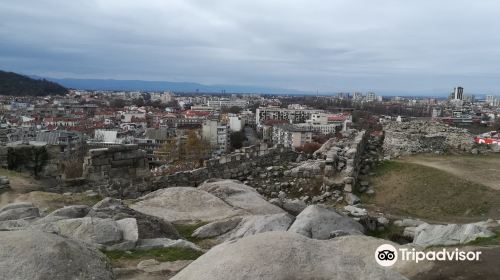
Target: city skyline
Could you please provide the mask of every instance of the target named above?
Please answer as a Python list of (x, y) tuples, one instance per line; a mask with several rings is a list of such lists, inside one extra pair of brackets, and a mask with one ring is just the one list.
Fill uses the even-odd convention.
[(474, 94), (494, 94), (498, 84), (495, 80), (500, 72), (497, 53), (499, 40), (495, 27), (500, 21), (498, 14), (500, 3), (489, 1), (471, 4), (465, 1), (420, 1), (416, 3), (402, 3), (398, 1), (306, 1), (265, 1), (239, 2), (219, 0), (208, 4), (203, 1), (90, 1), (73, 1), (46, 0), (29, 3), (23, 1), (0, 3), (0, 63), (4, 70), (51, 78), (107, 79), (188, 82), (210, 85), (240, 85), (292, 89), (309, 92), (374, 91), (383, 94), (412, 95), (444, 95), (459, 84)]

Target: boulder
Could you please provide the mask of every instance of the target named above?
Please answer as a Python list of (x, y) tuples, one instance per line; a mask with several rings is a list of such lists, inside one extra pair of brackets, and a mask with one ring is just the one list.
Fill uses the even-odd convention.
[(304, 210), (307, 206), (307, 204), (303, 201), (299, 199), (284, 199), (282, 202), (281, 206), (284, 210), (293, 215), (297, 215)]
[(397, 264), (390, 269), (382, 267), (376, 263), (374, 256), (375, 249), (380, 245), (389, 242), (385, 240), (364, 236), (346, 236), (328, 240), (315, 240), (290, 232), (267, 232), (236, 240), (232, 242), (226, 242), (214, 247), (189, 265), (172, 278), (172, 280), (190, 280), (194, 279), (215, 280), (250, 280), (254, 279), (267, 280), (276, 280), (299, 279), (303, 280), (324, 279), (338, 280), (353, 279), (408, 279), (398, 272), (406, 270), (406, 263)]
[(294, 217), (286, 212), (281, 214), (263, 215), (259, 215), (247, 216), (243, 217), (238, 225), (233, 229), (227, 233), (223, 235), (218, 238), (220, 240), (232, 240), (241, 238), (247, 236), (254, 235), (260, 233), (271, 231), (286, 231), (294, 221)]
[(64, 237), (53, 234), (35, 231), (22, 231), (4, 232), (0, 232), (0, 279), (17, 279), (44, 280), (49, 279), (53, 280), (84, 279), (107, 280), (115, 279), (108, 259), (100, 252), (96, 249), (81, 242), (64, 238)]
[(130, 208), (124, 204), (122, 200), (107, 197), (94, 205), (90, 210), (88, 214), (89, 217), (107, 218), (117, 220), (128, 218), (133, 218), (136, 220), (139, 234), (139, 238), (143, 239), (154, 238), (167, 238), (176, 239), (180, 238), (179, 234), (172, 224), (159, 218), (141, 213)]
[(116, 221), (117, 224), (122, 233), (123, 236), (123, 240), (136, 242), (139, 238), (138, 227), (136, 219), (132, 218), (127, 218), (120, 220)]
[(318, 205), (310, 205), (299, 214), (294, 222), (290, 227), (288, 231), (300, 234), (313, 239), (327, 239), (331, 238), (331, 233), (340, 230), (352, 234), (363, 234), (364, 230), (363, 226), (354, 220), (348, 217), (342, 215), (333, 210), (325, 208), (324, 206)]
[(428, 246), (464, 244), (474, 240), (480, 237), (493, 237), (495, 234), (479, 223), (474, 224), (460, 224), (434, 225), (424, 223), (415, 228), (413, 244), (426, 247)]
[(249, 214), (256, 215), (261, 215), (283, 213), (284, 211), (278, 207), (270, 203), (253, 188), (244, 184), (237, 180), (219, 179), (210, 179), (201, 184), (197, 189), (203, 190), (221, 199), (228, 204), (236, 208), (243, 209)]
[(223, 220), (238, 216), (274, 214), (284, 213), (284, 210), (268, 202), (252, 188), (234, 180), (209, 180), (202, 184), (199, 188), (185, 187), (174, 187), (159, 190), (139, 198), (137, 202), (131, 206), (131, 208), (142, 213), (160, 218), (166, 221), (175, 223), (208, 222)]
[(41, 224), (53, 222), (65, 219), (74, 218), (82, 218), (86, 216), (90, 210), (90, 207), (85, 205), (73, 205), (69, 206), (65, 206), (52, 212), (46, 216), (42, 218), (35, 221), (34, 224)]
[(40, 216), (39, 209), (30, 203), (20, 202), (22, 203), (12, 203), (7, 205), (0, 209), (0, 221), (14, 220), (23, 219), (29, 219), (36, 218)]
[(203, 190), (191, 187), (173, 187), (171, 188), (161, 189), (146, 195), (138, 199), (138, 202), (134, 203), (130, 208), (142, 213), (160, 218), (165, 221), (177, 223), (197, 221), (203, 221), (208, 222), (225, 219), (244, 214), (244, 210), (234, 208), (219, 198)]

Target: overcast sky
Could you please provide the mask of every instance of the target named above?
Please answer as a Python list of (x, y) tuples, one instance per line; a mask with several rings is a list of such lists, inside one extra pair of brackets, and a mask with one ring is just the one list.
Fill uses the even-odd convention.
[(422, 0), (417, 1), (385, 0), (134, 0), (0, 0), (0, 69), (51, 77), (135, 79), (198, 82), (208, 84), (235, 84), (265, 86), (327, 92), (346, 91), (368, 91), (434, 94), (450, 92), (455, 85), (462, 85), (468, 93), (500, 93), (500, 1)]

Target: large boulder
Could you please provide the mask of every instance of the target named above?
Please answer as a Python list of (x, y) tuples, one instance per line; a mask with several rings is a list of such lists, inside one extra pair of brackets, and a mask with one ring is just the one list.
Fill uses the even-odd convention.
[(0, 221), (16, 220), (21, 219), (29, 219), (36, 218), (40, 216), (39, 209), (30, 203), (20, 202), (22, 203), (15, 203), (9, 204), (0, 209)]
[(214, 247), (189, 265), (172, 278), (172, 280), (189, 280), (193, 279), (216, 280), (251, 280), (255, 279), (268, 280), (280, 280), (299, 279), (303, 280), (322, 279), (340, 280), (349, 279), (407, 279), (396, 270), (405, 270), (404, 267), (395, 266), (394, 270), (384, 268), (376, 263), (374, 255), (376, 247), (388, 241), (365, 236), (348, 236), (327, 240), (314, 240), (291, 232), (267, 232), (224, 243)]
[(121, 200), (107, 197), (95, 204), (90, 210), (87, 216), (91, 217), (106, 218), (115, 220), (119, 220), (129, 218), (134, 218), (137, 223), (139, 234), (139, 238), (143, 239), (154, 238), (167, 238), (176, 239), (180, 238), (179, 234), (172, 224), (159, 218), (141, 213), (130, 208), (124, 204)]
[(364, 230), (363, 226), (354, 220), (348, 217), (342, 215), (333, 210), (324, 207), (320, 205), (310, 205), (297, 216), (294, 223), (290, 227), (288, 231), (300, 234), (313, 239), (328, 239), (338, 235), (351, 234), (362, 234)]
[(190, 187), (173, 187), (171, 188), (161, 189), (146, 195), (138, 199), (138, 202), (134, 203), (130, 208), (142, 213), (160, 218), (166, 221), (176, 223), (196, 221), (205, 221), (209, 222), (224, 219), (235, 216), (245, 214), (241, 209), (236, 209), (219, 198), (205, 191)]
[(218, 237), (217, 239), (221, 241), (238, 239), (247, 236), (270, 231), (286, 231), (294, 221), (294, 217), (292, 215), (285, 213), (280, 214), (262, 215), (256, 215), (232, 218), (227, 220), (213, 222), (199, 228), (193, 233), (193, 237), (201, 238)]
[(208, 222), (222, 220), (238, 216), (271, 214), (284, 213), (282, 209), (269, 203), (252, 188), (233, 180), (226, 180), (218, 181), (207, 181), (198, 188), (188, 187), (175, 187), (163, 189), (156, 191), (139, 198), (137, 202), (131, 206), (131, 208), (145, 214), (154, 216), (173, 223)]
[(244, 184), (237, 180), (221, 179), (210, 179), (201, 184), (198, 189), (205, 191), (221, 199), (226, 203), (238, 209), (244, 209), (246, 213), (253, 215), (260, 215), (284, 213), (282, 209), (270, 203), (253, 188)]
[(467, 224), (430, 225), (432, 224), (423, 223), (416, 227), (414, 231), (414, 238), (413, 243), (420, 246), (447, 245), (463, 244), (474, 240), (480, 237), (493, 237), (495, 234), (489, 230), (481, 223)]
[(85, 279), (104, 280), (115, 279), (108, 259), (100, 252), (94, 248), (78, 241), (70, 240), (58, 235), (34, 231), (22, 231), (0, 232), (0, 279), (23, 280), (27, 279), (34, 280), (70, 280)]
[(88, 243), (106, 245), (122, 242), (123, 234), (121, 229), (116, 222), (110, 219), (105, 219), (85, 217), (86, 218), (67, 219), (56, 222), (57, 229), (57, 233), (61, 234), (61, 235), (84, 241)]

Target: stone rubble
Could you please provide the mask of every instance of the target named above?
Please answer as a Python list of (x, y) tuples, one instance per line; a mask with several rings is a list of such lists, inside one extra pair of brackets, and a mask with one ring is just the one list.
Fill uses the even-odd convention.
[(459, 128), (438, 122), (432, 121), (420, 121), (400, 122), (392, 121), (384, 124), (384, 130), (385, 134), (383, 146), (384, 155), (388, 158), (395, 158), (408, 155), (420, 153), (434, 153), (457, 152), (462, 152), (471, 153), (475, 145), (472, 134), (466, 129)]

